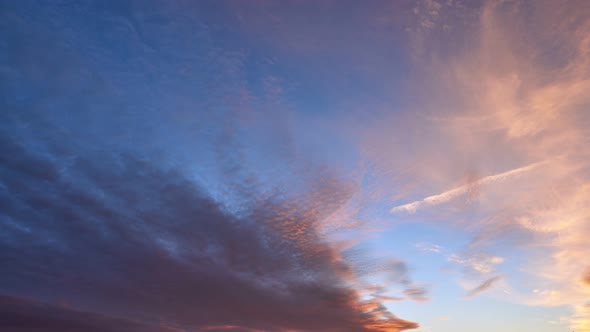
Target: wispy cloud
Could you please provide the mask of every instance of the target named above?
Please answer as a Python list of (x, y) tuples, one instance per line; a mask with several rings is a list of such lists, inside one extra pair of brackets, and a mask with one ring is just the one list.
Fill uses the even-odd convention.
[[(479, 8), (465, 6), (459, 2), (441, 2), (431, 17), (426, 14), (427, 1), (416, 6), (424, 20), (409, 24), (408, 35), (414, 46), (413, 61), (420, 66), (411, 101), (404, 105), (409, 111), (383, 117), (367, 130), (364, 151), (373, 164), (380, 182), (392, 190), (384, 189), (389, 212), (396, 221), (436, 222), (473, 238), (460, 255), (447, 257), (464, 267), (463, 285), (475, 275), (487, 278), (496, 275), (499, 264), (494, 253), (513, 250), (520, 269), (502, 266), (503, 281), (508, 285), (510, 294), (498, 292), (493, 295), (530, 305), (569, 306), (575, 311), (569, 323), (574, 331), (590, 331), (590, 316), (584, 307), (590, 292), (584, 280), (587, 267), (579, 262), (587, 260), (590, 217), (587, 207), (590, 203), (588, 114), (590, 83), (590, 7), (586, 2), (573, 0), (557, 5), (551, 1), (483, 1)], [(477, 203), (461, 209), (448, 209), (447, 204), (463, 198), (470, 202), (477, 195)], [(525, 277), (538, 292), (510, 283)], [(428, 210), (427, 219), (414, 213)], [(540, 22), (550, 23), (552, 28), (540, 28)], [(457, 185), (463, 179), (465, 184)]]
[(404, 290), (404, 294), (412, 299), (416, 301), (424, 302), (429, 300), (428, 294), (428, 290), (424, 287), (414, 287)]
[(545, 162), (537, 162), (529, 165), (514, 169), (501, 173), (484, 177), (476, 180), (471, 183), (457, 187), (436, 195), (429, 196), (421, 200), (394, 207), (390, 211), (390, 213), (406, 212), (411, 213), (415, 213), (418, 209), (430, 206), (434, 206), (448, 202), (458, 197), (469, 193), (471, 189), (475, 186), (487, 185), (496, 182), (501, 181), (514, 176), (531, 171)]
[(444, 247), (440, 245), (430, 243), (420, 242), (415, 245), (415, 247), (419, 250), (425, 252), (437, 253), (441, 253), (444, 249)]
[[(589, 331), (590, 314), (582, 309), (590, 290), (582, 282), (586, 267), (574, 262), (584, 261), (590, 248), (587, 241), (582, 240), (590, 235), (588, 206), (590, 199), (588, 184), (589, 157), (588, 113), (590, 81), (590, 14), (590, 6), (581, 1), (565, 1), (561, 7), (550, 1), (535, 1), (533, 12), (528, 1), (486, 1), (480, 10), (471, 16), (463, 14), (464, 21), (456, 22), (443, 8), (438, 17), (439, 27), (449, 24), (448, 34), (443, 31), (429, 39), (423, 33), (416, 37), (438, 56), (416, 54), (416, 62), (428, 63), (425, 76), (432, 102), (423, 105), (426, 120), (415, 119), (421, 134), (408, 137), (416, 142), (416, 157), (404, 163), (417, 187), (413, 194), (453, 183), (458, 178), (476, 178), (467, 184), (390, 209), (399, 218), (425, 208), (433, 208), (469, 193), (471, 184), (488, 186), (479, 193), (479, 200), (467, 216), (459, 212), (449, 218), (475, 236), (466, 250), (481, 253), (509, 247), (531, 257), (520, 262), (521, 270), (501, 273), (508, 284), (512, 279), (512, 274), (528, 278), (540, 291), (531, 295), (530, 290), (511, 289), (507, 296), (522, 303), (537, 305), (570, 305), (575, 311), (570, 324), (577, 331)], [(437, 41), (451, 41), (458, 34), (471, 42), (460, 51)], [(515, 164), (525, 166), (484, 177), (473, 177), (484, 169), (497, 169), (501, 165), (508, 168)], [(455, 260), (471, 266), (470, 270), (494, 273), (494, 264), (470, 265), (466, 256)], [(552, 22), (553, 29), (538, 29), (538, 22)], [(452, 30), (469, 24), (473, 29)], [(436, 155), (437, 148), (444, 152)]]
[(590, 286), (590, 269), (588, 269), (584, 274), (582, 277), (582, 281), (588, 286)]
[(483, 275), (493, 273), (496, 269), (496, 265), (503, 263), (504, 259), (501, 257), (491, 255), (484, 253), (469, 253), (464, 255), (456, 254), (452, 254), (448, 256), (447, 260), (450, 262), (462, 265), (468, 274), (474, 274)]
[(499, 276), (495, 276), (482, 282), (482, 283), (473, 289), (469, 291), (467, 295), (471, 297), (475, 296), (490, 289), (495, 286), (495, 284), (503, 277)]

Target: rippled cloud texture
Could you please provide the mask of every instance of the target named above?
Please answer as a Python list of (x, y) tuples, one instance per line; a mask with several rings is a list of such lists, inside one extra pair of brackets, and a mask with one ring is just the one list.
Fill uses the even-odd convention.
[(551, 332), (567, 330), (590, 332), (590, 109), (590, 3), (583, 1), (470, 1), (448, 0), (351, 2), (177, 1), (21, 1), (0, 3), (0, 329), (15, 331), (387, 331), (492, 331), (500, 329)]

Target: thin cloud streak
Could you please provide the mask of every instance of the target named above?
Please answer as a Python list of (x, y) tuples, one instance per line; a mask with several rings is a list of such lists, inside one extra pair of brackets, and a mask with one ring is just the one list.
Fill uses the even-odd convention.
[(494, 287), (498, 281), (503, 277), (499, 276), (495, 276), (484, 281), (479, 285), (470, 291), (468, 292), (467, 296), (472, 297), (473, 297)]
[(419, 209), (430, 206), (434, 206), (448, 202), (462, 195), (468, 194), (473, 187), (474, 186), (478, 186), (491, 184), (495, 182), (501, 181), (513, 176), (528, 172), (547, 162), (544, 161), (535, 163), (501, 173), (484, 177), (471, 183), (454, 188), (440, 194), (429, 196), (421, 200), (398, 206), (391, 209), (389, 213), (397, 213), (401, 212), (414, 213)]

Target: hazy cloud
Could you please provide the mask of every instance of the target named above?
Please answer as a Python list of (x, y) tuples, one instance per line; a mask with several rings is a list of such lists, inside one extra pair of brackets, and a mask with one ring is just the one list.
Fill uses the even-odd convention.
[(495, 276), (482, 282), (480, 285), (469, 291), (467, 295), (471, 297), (475, 296), (490, 289), (495, 286), (495, 284), (503, 277), (499, 276)]
[(405, 290), (404, 289), (404, 294), (413, 300), (418, 301), (428, 301), (429, 299), (428, 295), (428, 291), (426, 288), (422, 287), (413, 287)]
[(425, 252), (438, 253), (440, 253), (445, 249), (440, 245), (429, 243), (420, 242), (415, 245), (418, 250)]
[(582, 279), (583, 283), (584, 283), (589, 286), (590, 286), (590, 269), (588, 269), (588, 271), (583, 275)]

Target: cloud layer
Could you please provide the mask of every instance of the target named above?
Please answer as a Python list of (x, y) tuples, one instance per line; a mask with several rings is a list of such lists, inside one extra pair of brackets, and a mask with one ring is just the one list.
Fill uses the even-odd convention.
[[(0, 279), (3, 291), (14, 296), (33, 296), (44, 301), (68, 303), (73, 308), (126, 318), (154, 325), (160, 322), (184, 329), (229, 325), (249, 329), (273, 331), (285, 330), (360, 331), (403, 330), (417, 325), (396, 318), (383, 309), (361, 301), (358, 294), (346, 282), (352, 274), (349, 266), (313, 232), (317, 217), (303, 200), (296, 204), (279, 200), (253, 201), (250, 208), (236, 217), (210, 198), (197, 186), (175, 170), (162, 170), (152, 163), (132, 155), (110, 152), (99, 155), (77, 154), (67, 166), (61, 162), (70, 152), (66, 145), (56, 141), (50, 142), (62, 150), (62, 155), (39, 155), (3, 134), (2, 191), (2, 248), (0, 256), (3, 273)], [(331, 195), (323, 195), (328, 201), (337, 194), (338, 186), (332, 185)], [(313, 201), (327, 206), (329, 202)]]

